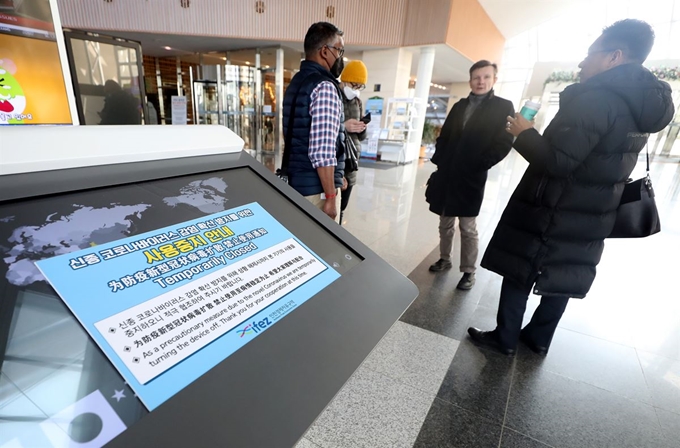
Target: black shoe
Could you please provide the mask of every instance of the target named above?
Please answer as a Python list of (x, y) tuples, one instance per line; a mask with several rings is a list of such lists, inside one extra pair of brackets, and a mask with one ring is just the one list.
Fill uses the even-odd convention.
[(524, 332), (520, 332), (520, 336), (519, 338), (521, 342), (525, 345), (532, 351), (537, 354), (541, 356), (546, 356), (548, 351), (548, 347), (540, 346), (537, 345), (532, 341), (529, 338)]
[(464, 273), (463, 277), (461, 279), (457, 285), (457, 289), (464, 290), (471, 290), (475, 283), (475, 274), (473, 273)]
[(468, 328), (468, 332), (472, 340), (482, 346), (493, 349), (507, 356), (514, 356), (516, 351), (515, 349), (503, 347), (499, 342), (495, 331), (483, 331), (473, 327)]
[(438, 261), (433, 264), (429, 267), (429, 271), (434, 272), (439, 272), (450, 269), (452, 266), (452, 264), (450, 260), (439, 259)]

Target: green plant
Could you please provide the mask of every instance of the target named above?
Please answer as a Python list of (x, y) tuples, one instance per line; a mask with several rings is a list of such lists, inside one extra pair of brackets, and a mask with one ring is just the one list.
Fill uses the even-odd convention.
[(675, 81), (680, 80), (680, 67), (663, 67), (658, 68), (651, 67), (650, 71), (658, 78), (662, 80), (669, 81)]
[(434, 143), (439, 134), (440, 128), (429, 121), (425, 121), (423, 128), (422, 141), (423, 144), (427, 144)]
[[(555, 71), (544, 81), (544, 85), (551, 83), (573, 83), (578, 82), (579, 78), (578, 72), (574, 71)], [(652, 67), (648, 69), (659, 79), (667, 81), (675, 81), (680, 80), (680, 67), (662, 67), (658, 68)]]
[(579, 77), (578, 72), (572, 71), (555, 71), (544, 81), (544, 85), (551, 83), (574, 83), (578, 81)]

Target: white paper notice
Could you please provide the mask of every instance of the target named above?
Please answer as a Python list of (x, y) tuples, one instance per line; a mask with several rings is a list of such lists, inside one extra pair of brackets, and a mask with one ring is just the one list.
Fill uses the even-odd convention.
[[(110, 317), (95, 323), (96, 327), (140, 383), (146, 383), (221, 336), (325, 270), (326, 266), (294, 239), (289, 239), (258, 253)], [(167, 322), (154, 323), (170, 309), (174, 311), (173, 327), (169, 332)], [(139, 331), (131, 338), (119, 329), (127, 322), (134, 322)]]
[(173, 125), (187, 125), (187, 98), (184, 96), (171, 96), (171, 117)]

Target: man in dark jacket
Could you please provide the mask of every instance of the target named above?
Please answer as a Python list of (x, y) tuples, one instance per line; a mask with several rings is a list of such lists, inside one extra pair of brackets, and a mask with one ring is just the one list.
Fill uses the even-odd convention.
[[(518, 339), (539, 355), (546, 355), (557, 326), (570, 298), (584, 298), (593, 283), (604, 246), (604, 239), (612, 232), (625, 182), (636, 165), (638, 154), (645, 146), (649, 133), (661, 131), (671, 120), (674, 110), (669, 85), (659, 80), (641, 65), (650, 52), (654, 41), (654, 32), (647, 23), (630, 19), (617, 22), (604, 30), (602, 34), (590, 47), (587, 56), (580, 64), (580, 83), (567, 87), (560, 95), (560, 110), (542, 136), (533, 128), (532, 124), (519, 115), (508, 117), (508, 132), (517, 137), (514, 147), (530, 164), (508, 203), (482, 261), (482, 266), (503, 276), (496, 330), (485, 332), (472, 327), (468, 331), (473, 340), (509, 355), (514, 354)], [(543, 297), (528, 326), (521, 330), (526, 303), (531, 289)]]
[(105, 100), (103, 109), (99, 113), (101, 120), (100, 125), (114, 125), (141, 124), (140, 103), (132, 94), (122, 89), (120, 85), (115, 81), (110, 79), (106, 81), (104, 86)]
[(283, 109), (283, 122), (286, 145), (285, 150), (289, 155), (287, 170), (289, 184), (333, 219), (337, 217), (340, 207), (339, 191), (346, 185), (344, 178), (344, 146), (343, 105), (337, 79), (342, 72), (344, 51), (343, 32), (332, 24), (325, 22), (312, 24), (304, 38), (305, 60), (301, 62), (300, 70), (293, 78), (284, 96)]
[(460, 271), (464, 273), (456, 288), (466, 290), (473, 288), (478, 254), (478, 238), (476, 223), (483, 199), (488, 170), (500, 161), (510, 152), (513, 137), (505, 131), (506, 117), (515, 113), (511, 102), (494, 95), (493, 86), (497, 79), (497, 65), (483, 59), (469, 68), (471, 94), (455, 104), (447, 117), (437, 142), (432, 161), (438, 168), (429, 181), (426, 196), (432, 212), (440, 215), (440, 259), (429, 267), (430, 271), (438, 272), (452, 268), (450, 257), (453, 241), (455, 221), (457, 217), (461, 234), (461, 256)]

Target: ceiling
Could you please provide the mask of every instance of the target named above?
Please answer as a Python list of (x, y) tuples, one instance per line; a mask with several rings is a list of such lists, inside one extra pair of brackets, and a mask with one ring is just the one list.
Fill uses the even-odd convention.
[[(171, 35), (131, 32), (92, 31), (105, 35), (111, 35), (140, 42), (145, 55), (156, 56), (183, 56), (183, 59), (198, 59), (197, 53), (212, 53), (204, 56), (204, 62), (215, 64), (227, 56), (225, 52), (229, 52), (229, 60), (236, 64), (255, 63), (255, 48), (261, 48), (261, 66), (275, 66), (276, 62), (275, 54), (278, 47), (284, 48), (284, 67), (290, 70), (298, 68), (303, 49), (301, 42), (288, 42), (226, 38), (209, 36)], [(605, 0), (478, 0), (496, 26), (506, 39), (513, 37), (531, 28), (576, 8), (587, 10), (588, 6)], [(449, 46), (443, 44), (435, 46), (436, 54), (432, 79), (433, 83), (446, 84), (454, 82), (466, 82), (468, 78), (468, 68), (473, 62)], [(362, 51), (378, 50), (384, 48), (347, 45), (346, 58), (353, 59), (360, 58)], [(419, 48), (413, 48), (412, 77), (416, 77), (419, 57)]]
[(550, 20), (568, 11), (579, 9), (586, 11), (595, 3), (601, 3), (607, 0), (478, 0), (496, 26), (506, 39), (511, 38), (540, 24)]

